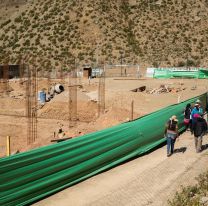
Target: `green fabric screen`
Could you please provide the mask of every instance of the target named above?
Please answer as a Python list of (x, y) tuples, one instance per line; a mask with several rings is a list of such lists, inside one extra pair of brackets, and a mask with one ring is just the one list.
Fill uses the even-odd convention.
[(178, 116), (180, 132), (183, 130), (183, 110), (187, 103), (192, 103), (199, 98), (203, 103), (204, 108), (207, 103), (207, 94), (203, 94), (198, 97), (193, 98), (180, 104), (172, 105), (150, 114), (131, 122), (124, 123), (119, 125), (86, 135), (63, 142), (43, 147), (8, 157), (0, 159), (0, 205), (8, 206), (9, 205), (27, 205), (81, 181), (107, 169), (111, 168), (133, 157), (135, 157), (148, 151), (165, 141), (164, 135), (164, 126), (169, 117), (174, 114)]
[(154, 72), (153, 77), (156, 78), (165, 78), (163, 79), (172, 78), (195, 78), (204, 79), (208, 78), (208, 70), (203, 69), (189, 70), (173, 70), (166, 68), (168, 69), (155, 69)]

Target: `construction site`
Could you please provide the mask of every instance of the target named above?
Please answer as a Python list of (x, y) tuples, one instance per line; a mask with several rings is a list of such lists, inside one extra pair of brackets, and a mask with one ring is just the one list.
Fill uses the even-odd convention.
[[(129, 73), (124, 75), (124, 67), (122, 78), (120, 68), (108, 69), (105, 77), (104, 73), (97, 78), (89, 79), (87, 74), (85, 77), (78, 77), (76, 69), (69, 73), (61, 73), (45, 72), (34, 66), (23, 64), (19, 67), (20, 78), (9, 78), (9, 66), (5, 64), (2, 68), (2, 75), (0, 87), (0, 112), (1, 126), (0, 137), (1, 157), (6, 156), (6, 137), (10, 135), (11, 147), (11, 153), (13, 154), (46, 145), (51, 144), (51, 141), (57, 139), (59, 130), (61, 128), (66, 138), (74, 138), (78, 136), (113, 126), (117, 124), (135, 119), (169, 105), (180, 102), (203, 93), (207, 91), (207, 80), (191, 79), (169, 79), (165, 80), (145, 78), (145, 71), (140, 71), (142, 76), (138, 77), (138, 69), (132, 68), (127, 71)], [(40, 98), (41, 93), (43, 97)]]
[[(207, 130), (208, 94), (208, 0), (189, 1), (179, 0), (122, 0), (114, 1), (92, 0), (81, 1), (75, 0), (0, 0), (0, 175), (0, 206), (22, 206), (26, 205), (45, 206), (196, 206), (208, 206), (208, 134)], [(203, 122), (200, 134), (195, 134), (196, 127), (195, 120)], [(175, 125), (173, 130), (168, 128), (173, 121)]]
[[(91, 79), (91, 71), (85, 68), (81, 71), (79, 67), (75, 65), (71, 72), (54, 71), (48, 72), (34, 64), (27, 64), (21, 60), (16, 73), (12, 70), (10, 64), (1, 65), (0, 100), (0, 157), (21, 155), (25, 152), (36, 151), (32, 149), (45, 148), (42, 146), (58, 145), (62, 142), (69, 142), (82, 136), (86, 136), (121, 124), (130, 122), (164, 108), (170, 105), (176, 105), (195, 97), (207, 93), (207, 79), (186, 79), (182, 78), (164, 79), (158, 79), (146, 77), (146, 69), (138, 69), (138, 65), (129, 67), (102, 65), (102, 73)], [(135, 202), (142, 202), (138, 205), (146, 205), (156, 195), (158, 200), (147, 205), (166, 205), (167, 200), (173, 192), (175, 192), (181, 181), (184, 183), (195, 181), (193, 179), (189, 179), (186, 172), (183, 180), (179, 178), (178, 182), (171, 190), (162, 196), (158, 196), (158, 192), (165, 189), (173, 180), (167, 180), (167, 185), (154, 191), (152, 196), (147, 192), (148, 182), (143, 182), (146, 178), (142, 172), (146, 170), (152, 176), (151, 165), (155, 167), (156, 174), (167, 172), (167, 166), (161, 168), (162, 161), (165, 161), (165, 146), (158, 150), (118, 167), (75, 186), (68, 190), (75, 197), (63, 198), (59, 197), (62, 193), (41, 202), (35, 203), (38, 205), (54, 205), (50, 202), (56, 200), (58, 205), (68, 205), (68, 200), (75, 205), (116, 205), (112, 191), (119, 190), (114, 194), (121, 196), (121, 205), (133, 205), (133, 202), (127, 204), (125, 199), (126, 193), (122, 192), (124, 186), (133, 180), (136, 171), (141, 174), (142, 179), (135, 183), (134, 187), (141, 185), (143, 192), (136, 198)], [(184, 164), (176, 175), (175, 178), (186, 170), (193, 164), (193, 168), (196, 161), (201, 161), (200, 167), (200, 171), (196, 172), (195, 168), (191, 171), (197, 174), (207, 168), (204, 164), (204, 153), (200, 156), (194, 157), (194, 151), (183, 153), (184, 146), (182, 140), (179, 143), (179, 151), (172, 160), (174, 168), (177, 158), (185, 158), (190, 155), (192, 158)], [(88, 201), (81, 198), (80, 187), (82, 192), (85, 188), (91, 190), (91, 196), (86, 192), (90, 197)], [(103, 191), (103, 195), (97, 194), (92, 189), (93, 183), (87, 184), (96, 180), (99, 185), (97, 189)], [(185, 144), (192, 148), (192, 136), (185, 133)], [(115, 183), (124, 175), (128, 167), (131, 174), (126, 176), (123, 181), (123, 185)], [(108, 182), (113, 182), (108, 186), (103, 188), (102, 177)], [(132, 188), (127, 187), (127, 191), (132, 194), (127, 197), (132, 198), (132, 195), (136, 195), (136, 191), (131, 193)], [(138, 162), (141, 167), (130, 168)], [(208, 142), (207, 136), (204, 141), (206, 146)], [(114, 178), (114, 172), (119, 176)], [(184, 109), (180, 109), (182, 116)], [(62, 192), (66, 195), (67, 190)], [(158, 181), (165, 176), (162, 175)], [(184, 155), (179, 157), (177, 155)]]

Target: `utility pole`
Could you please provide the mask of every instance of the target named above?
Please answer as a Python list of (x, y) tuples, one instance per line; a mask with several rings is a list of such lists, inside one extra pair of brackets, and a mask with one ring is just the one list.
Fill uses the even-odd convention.
[(123, 76), (122, 68), (123, 64), (123, 51), (121, 49), (120, 53), (120, 57), (121, 71), (121, 76)]
[(98, 41), (96, 36), (96, 67), (98, 67)]

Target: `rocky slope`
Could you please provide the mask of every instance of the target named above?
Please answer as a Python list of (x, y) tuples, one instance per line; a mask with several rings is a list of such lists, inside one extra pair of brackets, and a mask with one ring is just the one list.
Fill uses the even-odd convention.
[[(10, 62), (13, 63), (17, 62), (20, 56), (28, 54), (39, 58), (38, 62), (42, 64), (47, 68), (58, 67), (61, 65), (73, 65), (75, 57), (79, 64), (87, 63), (96, 64), (105, 61), (109, 63), (119, 63), (140, 64), (144, 63), (155, 66), (182, 66), (186, 64), (190, 66), (206, 66), (208, 62), (208, 0), (191, 0), (187, 1), (181, 0), (113, 0), (106, 1), (98, 0), (89, 0), (85, 1), (77, 0), (43, 0), (20, 1), (1, 1), (0, 4), (7, 2), (7, 8), (8, 13), (14, 6), (17, 10), (2, 21), (0, 28), (0, 61), (3, 62), (7, 56), (10, 56)], [(8, 4), (8, 2), (14, 2), (14, 4)]]

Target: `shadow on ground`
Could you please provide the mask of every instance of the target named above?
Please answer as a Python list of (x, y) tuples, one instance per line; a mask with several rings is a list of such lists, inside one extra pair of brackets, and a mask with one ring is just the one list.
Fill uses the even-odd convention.
[(180, 147), (182, 148), (175, 149), (174, 152), (175, 153), (185, 153), (187, 149), (187, 147)]
[(202, 151), (206, 150), (207, 148), (208, 150), (208, 144), (204, 144), (206, 145), (202, 145)]

